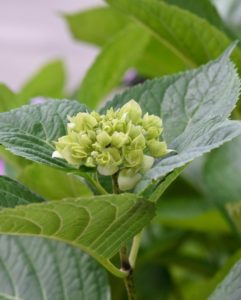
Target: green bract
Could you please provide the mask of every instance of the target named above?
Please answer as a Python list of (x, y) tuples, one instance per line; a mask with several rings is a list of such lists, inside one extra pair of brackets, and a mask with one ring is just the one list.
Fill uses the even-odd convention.
[(133, 188), (141, 178), (141, 174), (149, 170), (152, 166), (154, 162), (154, 157), (161, 157), (167, 153), (167, 147), (165, 141), (160, 141), (160, 137), (163, 130), (162, 121), (158, 116), (150, 115), (147, 112), (142, 118), (142, 109), (135, 100), (131, 100), (121, 108), (115, 111), (111, 108), (103, 115), (93, 112), (89, 113), (81, 112), (74, 116), (68, 118), (69, 122), (67, 126), (67, 135), (60, 137), (56, 143), (56, 151), (54, 151), (52, 156), (65, 159), (68, 163), (76, 167), (84, 166), (94, 168), (102, 175), (109, 176), (119, 172), (118, 179), (119, 188), (124, 191)]

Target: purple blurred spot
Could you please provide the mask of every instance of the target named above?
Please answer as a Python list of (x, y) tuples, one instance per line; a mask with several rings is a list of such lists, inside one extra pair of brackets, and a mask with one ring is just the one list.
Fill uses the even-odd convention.
[(133, 79), (134, 81), (137, 76), (137, 73), (135, 69), (131, 69), (129, 70), (128, 70), (124, 76), (124, 82), (127, 86), (128, 85), (131, 83), (132, 83)]
[(45, 102), (47, 100), (45, 98), (41, 97), (36, 97), (31, 100), (31, 104), (41, 104)]
[(0, 175), (5, 175), (5, 166), (4, 161), (0, 159)]

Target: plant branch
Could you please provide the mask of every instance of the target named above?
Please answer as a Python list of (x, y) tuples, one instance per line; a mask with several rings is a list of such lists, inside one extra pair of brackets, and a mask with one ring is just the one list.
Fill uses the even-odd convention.
[(132, 245), (130, 252), (129, 258), (129, 262), (132, 268), (134, 268), (140, 245), (143, 231), (142, 231), (134, 237)]
[[(120, 255), (121, 271), (128, 275), (127, 276), (123, 278), (128, 297), (129, 300), (135, 300), (137, 299), (136, 295), (136, 291), (134, 283), (133, 271), (134, 271), (133, 267), (135, 262), (137, 253), (139, 248), (139, 245), (138, 238), (135, 237), (133, 241), (132, 249), (130, 254), (130, 258), (129, 260), (127, 248), (128, 247), (124, 246), (120, 249)], [(120, 190), (118, 184), (118, 173), (115, 173), (112, 177), (112, 189), (114, 194), (120, 194)], [(133, 263), (134, 261), (133, 266), (130, 262), (130, 259)]]

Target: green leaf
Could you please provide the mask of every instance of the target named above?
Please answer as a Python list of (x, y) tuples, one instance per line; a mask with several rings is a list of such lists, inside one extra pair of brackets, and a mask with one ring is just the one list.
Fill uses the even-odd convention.
[(15, 94), (5, 85), (1, 83), (0, 84), (0, 112), (8, 111), (9, 110), (16, 106), (15, 101)]
[(59, 242), (39, 238), (0, 236), (0, 299), (7, 300), (7, 299), (24, 300), (40, 300), (44, 299), (59, 300), (65, 300), (69, 299), (74, 300), (80, 299), (103, 300), (110, 299), (110, 291), (108, 285), (106, 274), (94, 260), (77, 249)]
[(234, 66), (229, 59), (231, 47), (219, 58), (195, 70), (186, 72), (149, 81), (126, 91), (122, 94), (118, 95), (103, 108), (102, 112), (107, 110), (110, 107), (118, 108), (131, 99), (135, 99), (142, 107), (143, 113), (147, 112), (161, 116), (163, 120), (164, 128), (164, 138), (168, 144), (169, 149), (176, 151), (173, 155), (169, 155), (158, 161), (150, 171), (146, 173), (142, 180), (137, 186), (136, 191), (140, 192), (150, 185), (151, 182), (160, 178), (166, 175), (175, 169), (183, 166), (197, 157), (209, 151), (238, 136), (241, 132), (241, 123), (237, 121), (232, 121), (228, 120), (230, 113), (234, 107), (239, 95), (240, 82)]
[(200, 1), (192, 0), (163, 0), (167, 3), (171, 5), (175, 5), (183, 9), (187, 10), (200, 17), (207, 20), (209, 23), (213, 25), (220, 30), (226, 32), (230, 36), (230, 32), (224, 22), (219, 15), (216, 8), (212, 3), (210, 0), (204, 0)]
[(65, 81), (65, 72), (64, 67), (62, 62), (58, 60), (49, 63), (42, 67), (37, 74), (36, 74), (25, 84), (20, 92), (17, 96), (17, 100), (19, 104), (24, 104), (28, 102), (32, 98), (39, 96), (57, 98), (63, 97), (63, 92)]
[(120, 13), (116, 10), (109, 7), (98, 7), (84, 11), (83, 11), (69, 15), (64, 15), (66, 21), (72, 34), (75, 39), (83, 41), (97, 45), (102, 46), (111, 38), (120, 31), (127, 25), (130, 23), (130, 20), (124, 15)]
[[(113, 272), (113, 266), (110, 262), (109, 259), (118, 252), (121, 247), (141, 230), (154, 216), (154, 205), (150, 202), (141, 200), (135, 194), (123, 194), (119, 195), (112, 195), (84, 198), (69, 199), (41, 204), (33, 204), (25, 206), (19, 206), (13, 209), (3, 209), (0, 213), (0, 233), (5, 234), (26, 235), (46, 237), (52, 239), (64, 241), (85, 251), (94, 257), (109, 270)], [(119, 277), (121, 272), (117, 269)]]
[(82, 102), (86, 104), (91, 108), (95, 108), (100, 101), (114, 88), (120, 83), (127, 69), (133, 66), (142, 54), (146, 46), (149, 39), (149, 34), (142, 29), (141, 27), (134, 24), (131, 24), (117, 35), (104, 47), (94, 63), (87, 73), (77, 94), (77, 98)]
[(0, 176), (0, 208), (7, 207), (14, 207), (18, 205), (22, 205), (29, 204), (36, 202), (43, 202), (44, 200), (42, 197), (34, 193), (28, 189), (28, 188), (14, 180), (11, 179), (5, 176)]
[(50, 100), (42, 104), (24, 106), (18, 109), (12, 110), (12, 111), (0, 114), (0, 143), (14, 154), (21, 156), (30, 160), (60, 168), (70, 168), (66, 162), (60, 159), (56, 159), (52, 158), (52, 154), (55, 149), (53, 142), (57, 140), (60, 137), (66, 134), (67, 115), (76, 115), (79, 112), (87, 110), (85, 106), (75, 101), (62, 100), (60, 101)]
[(29, 187), (32, 190), (49, 200), (59, 200), (64, 198), (86, 196), (91, 195), (91, 193), (85, 184), (76, 176), (72, 174), (68, 174), (65, 172), (42, 165), (35, 164), (31, 164), (22, 171), (18, 177), (18, 180)]
[(209, 197), (211, 199), (217, 203), (223, 204), (229, 202), (236, 202), (241, 200), (241, 187), (240, 183), (241, 173), (241, 155), (240, 151), (241, 147), (241, 138), (239, 137), (234, 140), (224, 145), (218, 149), (211, 152), (207, 157), (204, 164), (203, 171), (203, 177), (207, 194)]
[(240, 282), (241, 274), (241, 260), (239, 260), (230, 271), (223, 281), (218, 285), (216, 289), (213, 293), (208, 299), (211, 300), (236, 300), (240, 299), (241, 293), (240, 291), (241, 287), (241, 280)]
[[(176, 6), (168, 4), (162, 1), (154, 0), (135, 0), (131, 1), (125, 0), (106, 0), (107, 3), (143, 24), (154, 36), (158, 38), (160, 42), (190, 67), (196, 66), (206, 62), (220, 54), (230, 43), (230, 39), (222, 32), (210, 24), (204, 19), (197, 16), (188, 11)], [(234, 54), (235, 59), (241, 66), (241, 52), (238, 48)]]

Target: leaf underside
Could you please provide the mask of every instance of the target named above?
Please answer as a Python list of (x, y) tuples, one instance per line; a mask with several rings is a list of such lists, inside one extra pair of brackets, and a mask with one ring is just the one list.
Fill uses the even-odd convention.
[(238, 99), (240, 86), (240, 81), (234, 66), (229, 57), (233, 47), (231, 47), (219, 58), (195, 70), (189, 71), (172, 76), (168, 76), (158, 79), (148, 81), (143, 84), (130, 89), (121, 94), (114, 97), (102, 110), (102, 113), (111, 107), (118, 108), (128, 101), (133, 98), (140, 104), (144, 113), (148, 112), (161, 116), (164, 124), (164, 139), (168, 144), (168, 148), (175, 151), (171, 154), (158, 161), (154, 167), (147, 173), (137, 187), (136, 192), (142, 191), (150, 185), (152, 181), (160, 178), (191, 161), (195, 158), (217, 147), (241, 134), (241, 123), (237, 121), (230, 121), (228, 118)]
[(5, 300), (41, 300), (45, 299), (58, 300), (63, 300), (72, 299), (70, 300), (84, 299), (103, 300), (110, 299), (110, 292), (108, 286), (107, 277), (103, 269), (91, 258), (86, 254), (83, 253), (78, 249), (62, 243), (41, 238), (17, 237), (1, 235), (0, 238), (0, 299)]

